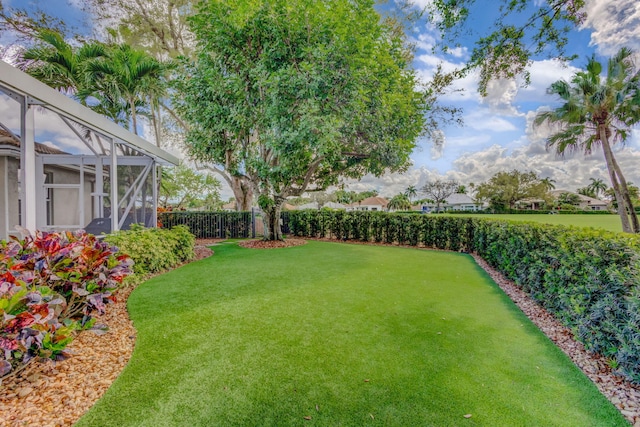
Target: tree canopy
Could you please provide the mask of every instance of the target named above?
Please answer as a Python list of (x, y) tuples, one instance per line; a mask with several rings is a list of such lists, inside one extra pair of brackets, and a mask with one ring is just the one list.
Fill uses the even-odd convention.
[(197, 159), (222, 164), (232, 175), (245, 177), (251, 182), (267, 221), (266, 238), (282, 238), (276, 220), (285, 197), (301, 195), (305, 190), (321, 190), (337, 183), (340, 177), (358, 178), (369, 172), (379, 176), (386, 171), (400, 171), (406, 168), (417, 137), (425, 131), (425, 116), (431, 106), (427, 90), (421, 91), (415, 73), (411, 68), (412, 54), (401, 27), (394, 20), (381, 20), (371, 0), (293, 1), (208, 0), (201, 3), (197, 13), (191, 19), (192, 29), (197, 38), (196, 61), (185, 64), (185, 73), (178, 88), (183, 97), (177, 100), (180, 112), (190, 128), (187, 138), (189, 149)]
[(162, 171), (162, 179), (159, 194), (160, 203), (164, 208), (185, 209), (185, 208), (194, 209), (213, 210), (222, 208), (222, 202), (220, 198), (220, 182), (209, 174), (201, 173), (195, 171), (191, 168), (181, 163), (179, 166), (172, 168), (164, 168)]
[(427, 182), (421, 189), (421, 192), (436, 203), (436, 212), (440, 211), (440, 205), (450, 196), (455, 193), (459, 186), (460, 186), (458, 182), (453, 180), (442, 180), (438, 179), (431, 182)]
[[(478, 69), (480, 74), (479, 89), (482, 94), (486, 94), (488, 83), (493, 79), (523, 76), (526, 82), (530, 82), (527, 67), (536, 55), (563, 60), (575, 59), (566, 52), (569, 31), (580, 26), (587, 17), (584, 8), (585, 0), (545, 0), (534, 2), (527, 0), (504, 0), (491, 3), (491, 8), (497, 12), (493, 26), (484, 33), (476, 27), (474, 17), (479, 14), (487, 14), (487, 3), (483, 1), (469, 0), (433, 0), (424, 10), (427, 14), (427, 19), (440, 31), (442, 39), (439, 45), (445, 52), (460, 45), (461, 36), (476, 35), (477, 37), (470, 59), (461, 73), (464, 74), (472, 69)], [(408, 0), (403, 3), (413, 5), (418, 2)]]
[(522, 172), (517, 170), (513, 170), (509, 172), (499, 172), (493, 176), (487, 181), (477, 186), (476, 199), (479, 200), (488, 201), (492, 208), (498, 210), (503, 210), (506, 208), (514, 208), (516, 202), (525, 198), (548, 199), (547, 186), (544, 181), (539, 178), (535, 172), (531, 171), (527, 172)]

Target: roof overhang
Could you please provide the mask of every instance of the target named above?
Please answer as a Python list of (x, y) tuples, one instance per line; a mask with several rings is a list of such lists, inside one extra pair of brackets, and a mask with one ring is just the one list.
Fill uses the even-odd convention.
[(163, 163), (178, 165), (179, 161), (177, 157), (112, 122), (105, 117), (80, 104), (9, 64), (0, 60), (0, 88), (11, 97), (20, 96), (27, 97), (34, 103), (38, 103), (46, 108), (100, 133), (107, 137), (117, 140)]

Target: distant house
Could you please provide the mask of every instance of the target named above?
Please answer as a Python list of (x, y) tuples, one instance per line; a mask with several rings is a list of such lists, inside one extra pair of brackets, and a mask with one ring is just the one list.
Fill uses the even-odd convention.
[(609, 202), (586, 196), (576, 193), (564, 190), (554, 190), (549, 193), (557, 200), (561, 194), (567, 193), (577, 195), (580, 201), (578, 206), (578, 208), (584, 210), (601, 211), (605, 211), (609, 209)]
[[(440, 211), (475, 211), (482, 210), (484, 207), (482, 203), (476, 202), (469, 196), (466, 194), (455, 193), (448, 197), (444, 202), (440, 204)], [(412, 207), (412, 209), (419, 210), (423, 212), (431, 212), (436, 210), (436, 203), (427, 203), (421, 205)]]
[(453, 194), (446, 199), (443, 205), (445, 210), (458, 211), (477, 211), (483, 209), (483, 204), (475, 201), (469, 196), (466, 194), (455, 193), (457, 194)]
[(522, 199), (515, 202), (516, 209), (538, 210), (547, 202), (543, 199), (528, 198)]
[(353, 203), (347, 206), (347, 210), (358, 211), (386, 211), (389, 201), (382, 197), (377, 196), (373, 197), (370, 197), (356, 203)]
[(222, 205), (222, 210), (226, 212), (235, 212), (237, 208), (237, 202), (235, 201), (233, 201)]

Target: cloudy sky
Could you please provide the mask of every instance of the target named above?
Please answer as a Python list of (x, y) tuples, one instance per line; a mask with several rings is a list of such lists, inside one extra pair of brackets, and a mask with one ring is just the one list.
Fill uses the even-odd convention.
[[(420, 140), (418, 148), (412, 156), (413, 166), (404, 174), (390, 174), (379, 178), (367, 176), (357, 182), (348, 181), (349, 188), (358, 191), (377, 189), (383, 196), (392, 196), (412, 185), (419, 187), (429, 180), (440, 178), (452, 178), (466, 184), (483, 182), (498, 171), (517, 169), (524, 171), (533, 170), (542, 177), (555, 179), (557, 188), (571, 190), (587, 185), (590, 177), (608, 180), (601, 153), (596, 153), (586, 157), (579, 153), (560, 158), (545, 149), (545, 139), (549, 132), (542, 127), (534, 128), (532, 124), (538, 110), (557, 105), (557, 100), (545, 93), (551, 83), (559, 79), (569, 80), (573, 73), (585, 65), (588, 56), (595, 54), (603, 61), (624, 45), (640, 52), (640, 2), (636, 0), (587, 0), (588, 18), (583, 27), (571, 32), (567, 49), (567, 54), (577, 54), (579, 58), (569, 64), (564, 64), (542, 57), (530, 64), (531, 84), (525, 88), (519, 80), (494, 81), (490, 84), (487, 98), (481, 97), (477, 91), (477, 76), (471, 75), (456, 83), (456, 90), (442, 98), (442, 103), (462, 108), (463, 126), (442, 127), (442, 144), (437, 146), (428, 140)], [(433, 54), (432, 47), (437, 41), (437, 33), (425, 22), (418, 23), (411, 29), (410, 36), (417, 47), (414, 65), (421, 77), (428, 80), (440, 63), (445, 70), (462, 67), (469, 58), (473, 40), (489, 30), (496, 13), (489, 5), (494, 6), (497, 2), (485, 0), (476, 0), (480, 6), (472, 16), (475, 33), (461, 40), (463, 47), (451, 50), (449, 55)], [(640, 129), (635, 131), (624, 147), (618, 147), (615, 152), (628, 180), (640, 185)], [(52, 13), (62, 16), (73, 26), (91, 25), (79, 10), (80, 0), (29, 0)], [(48, 130), (39, 136), (41, 141), (70, 151), (75, 143), (72, 135), (61, 126), (56, 126), (56, 117), (41, 117)], [(11, 124), (11, 112), (15, 110), (5, 98), (0, 97), (0, 116), (5, 124)], [(5, 5), (21, 6), (25, 0), (0, 0)], [(426, 6), (432, 0), (416, 0), (417, 5)], [(226, 198), (232, 194), (228, 189), (223, 194)], [(0, 47), (8, 41), (0, 39)]]

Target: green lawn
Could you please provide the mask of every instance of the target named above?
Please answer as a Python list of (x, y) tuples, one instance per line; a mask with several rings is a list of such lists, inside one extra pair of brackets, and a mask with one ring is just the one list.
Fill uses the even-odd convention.
[(76, 426), (485, 426), (626, 426), (624, 419), (587, 378), (512, 304), (489, 277), (465, 254), (402, 248), (311, 242), (304, 246), (271, 250), (242, 249), (232, 242), (216, 246), (214, 256), (145, 282), (129, 298), (129, 309), (139, 334), (133, 357), (120, 378)]
[(600, 228), (615, 232), (621, 232), (622, 229), (619, 215), (600, 215), (578, 214), (573, 215), (557, 214), (552, 215), (548, 214), (451, 214), (454, 215), (464, 215), (476, 217), (484, 217), (494, 219), (504, 219), (518, 221), (527, 221), (551, 224), (568, 225), (580, 227), (589, 227)]

